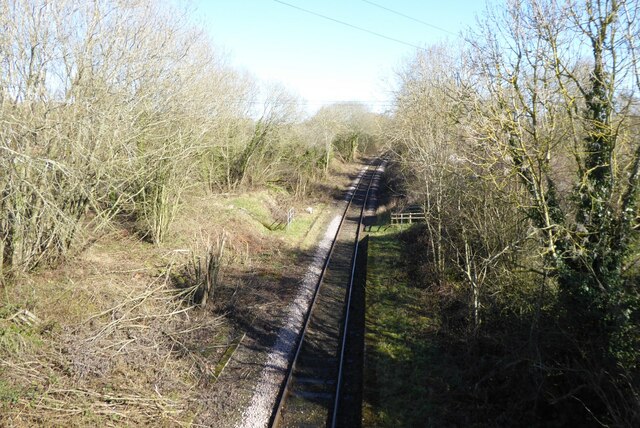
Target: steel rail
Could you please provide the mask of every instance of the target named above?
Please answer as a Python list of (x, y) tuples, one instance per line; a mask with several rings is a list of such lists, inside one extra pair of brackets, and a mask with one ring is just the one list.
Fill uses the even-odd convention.
[[(301, 333), (299, 336), (293, 359), (287, 371), (286, 377), (281, 388), (273, 411), (269, 423), (269, 427), (277, 427), (280, 420), (282, 409), (286, 400), (286, 395), (292, 380), (295, 367), (304, 343), (304, 340), (319, 293), (328, 266), (334, 251), (335, 246), (347, 215), (357, 192), (363, 180), (371, 165), (368, 165), (362, 172), (357, 182), (353, 187), (351, 195), (343, 212), (337, 229), (335, 235), (332, 240), (331, 245), (322, 267), (311, 302), (307, 311)], [(373, 180), (372, 175), (367, 190), (367, 196)], [(359, 236), (360, 224), (359, 222), (357, 235)], [(363, 203), (363, 208), (366, 204), (366, 197)], [(363, 219), (361, 214), (360, 221)]]
[(365, 195), (363, 201), (358, 222), (353, 253), (352, 257), (350, 278), (348, 288), (347, 300), (345, 306), (345, 312), (342, 333), (342, 339), (340, 345), (340, 352), (337, 381), (336, 382), (336, 390), (334, 396), (334, 402), (330, 427), (336, 428), (339, 407), (341, 395), (341, 386), (342, 382), (345, 352), (349, 326), (349, 317), (350, 313), (353, 287), (355, 281), (355, 277), (359, 244), (360, 240), (360, 233), (371, 188), (376, 176), (379, 166), (373, 172)]

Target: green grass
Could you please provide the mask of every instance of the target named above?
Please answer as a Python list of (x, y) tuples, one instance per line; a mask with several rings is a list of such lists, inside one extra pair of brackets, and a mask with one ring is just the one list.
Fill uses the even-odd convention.
[(264, 226), (268, 228), (275, 220), (267, 207), (267, 201), (266, 203), (267, 196), (265, 192), (259, 192), (261, 193), (256, 193), (239, 196), (229, 201), (231, 205), (242, 210), (255, 220), (259, 222)]
[[(9, 383), (2, 379), (0, 379), (0, 409), (6, 405), (10, 405), (14, 403), (19, 399), (23, 392), (14, 385)], [(2, 373), (0, 371), (0, 376)]]
[(0, 321), (0, 357), (6, 353), (11, 354), (15, 354), (29, 348), (41, 347), (43, 343), (42, 338), (37, 330), (34, 328), (26, 326), (19, 326), (11, 322), (5, 321)]
[[(312, 214), (306, 212), (301, 210), (295, 210), (293, 222), (287, 228), (283, 222), (284, 218), (276, 218), (268, 207), (275, 204), (270, 195), (267, 191), (253, 193), (247, 194), (231, 199), (229, 203), (243, 212), (249, 217), (262, 225), (263, 233), (282, 238), (292, 244), (300, 244), (310, 232), (311, 228), (315, 225), (316, 221), (325, 211), (327, 205), (321, 204), (317, 204)], [(281, 213), (284, 216), (288, 207), (280, 207)]]
[(396, 427), (405, 426), (429, 426), (432, 409), (430, 373), (431, 363), (439, 353), (426, 337), (436, 329), (436, 322), (425, 305), (426, 291), (412, 286), (406, 270), (407, 257), (403, 243), (399, 238), (401, 231), (400, 227), (390, 227), (369, 235), (366, 294), (367, 307), (366, 312), (365, 398), (363, 406), (364, 426)]
[(327, 210), (326, 204), (317, 204), (312, 214), (304, 212), (296, 211), (293, 221), (288, 228), (275, 231), (276, 234), (283, 237), (287, 240), (292, 243), (300, 244), (302, 248), (308, 248), (315, 246), (318, 236), (322, 230), (322, 221), (318, 221), (323, 217)]

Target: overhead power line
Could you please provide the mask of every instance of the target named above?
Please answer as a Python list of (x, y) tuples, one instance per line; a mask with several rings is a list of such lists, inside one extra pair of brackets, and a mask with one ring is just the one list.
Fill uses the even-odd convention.
[(424, 21), (394, 10), (381, 5), (369, 0), (361, 0), (364, 2), (379, 8), (400, 16), (422, 24), (429, 27), (445, 32), (449, 34), (455, 35), (457, 34), (441, 27), (434, 25)]
[(336, 23), (364, 32), (395, 42), (422, 50), (424, 50), (424, 48), (420, 46), (398, 39), (364, 28), (315, 12), (280, 0), (273, 0), (276, 2), (301, 11)]

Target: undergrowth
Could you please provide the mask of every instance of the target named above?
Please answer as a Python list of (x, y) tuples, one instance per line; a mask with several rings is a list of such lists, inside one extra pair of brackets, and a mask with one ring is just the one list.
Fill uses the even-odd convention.
[[(420, 225), (410, 228), (388, 227), (370, 235), (367, 281), (367, 351), (364, 413), (366, 426), (456, 426), (497, 427), (634, 426), (637, 417), (638, 389), (630, 372), (608, 372), (590, 362), (589, 355), (559, 327), (559, 314), (553, 289), (550, 285), (541, 300), (538, 287), (527, 286), (527, 275), (521, 277), (522, 282), (502, 291), (508, 295), (492, 296), (484, 302), (483, 323), (475, 329), (470, 315), (468, 291), (453, 279), (434, 282), (420, 248), (422, 229)], [(534, 301), (540, 305), (525, 304)]]

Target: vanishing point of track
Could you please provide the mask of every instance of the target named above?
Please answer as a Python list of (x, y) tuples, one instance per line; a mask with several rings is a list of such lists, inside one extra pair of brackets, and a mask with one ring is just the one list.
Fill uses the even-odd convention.
[(351, 312), (361, 310), (352, 300), (358, 275), (358, 249), (360, 245), (360, 232), (364, 224), (367, 209), (375, 204), (375, 197), (370, 198), (375, 189), (382, 161), (377, 159), (359, 175), (356, 185), (351, 188), (339, 226), (320, 275), (295, 351), (271, 417), (270, 426), (275, 427), (326, 426), (330, 427), (358, 425), (361, 403), (360, 394), (362, 355), (352, 343), (362, 342), (362, 332), (353, 332)]

